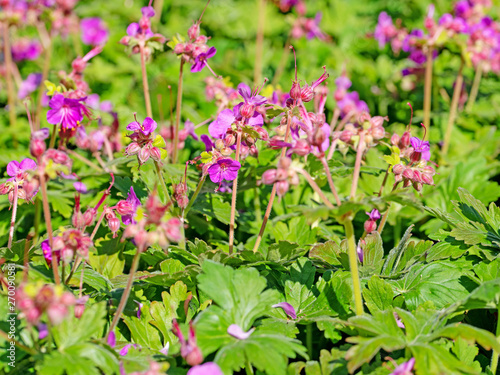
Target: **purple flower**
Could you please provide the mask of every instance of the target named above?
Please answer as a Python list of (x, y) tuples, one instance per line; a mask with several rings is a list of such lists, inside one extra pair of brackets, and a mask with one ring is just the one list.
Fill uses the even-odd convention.
[(362, 263), (363, 263), (364, 255), (363, 249), (358, 243), (356, 250), (359, 262)]
[(49, 330), (48, 332), (48, 328), (46, 324), (40, 323), (37, 328), (38, 328), (39, 334), (39, 340), (41, 340), (48, 336)]
[[(143, 122), (142, 125), (137, 121), (132, 122), (127, 125), (126, 130), (132, 131), (137, 134), (138, 133), (140, 133), (145, 136), (149, 136), (157, 128), (157, 124), (152, 118), (148, 117), (146, 117)], [(133, 136), (132, 134), (131, 137)]]
[(243, 98), (245, 102), (245, 103), (254, 105), (255, 106), (259, 106), (265, 103), (266, 103), (267, 99), (263, 96), (259, 95), (255, 92), (256, 93), (253, 93), (249, 86), (244, 83), (240, 83), (238, 86), (238, 92)]
[(81, 34), (81, 38), (84, 44), (94, 46), (103, 44), (107, 41), (108, 37), (108, 31), (105, 22), (101, 18), (96, 17), (92, 18), (86, 18), (81, 20), (80, 24)]
[[(56, 258), (56, 262), (59, 262), (60, 254), (60, 250), (52, 251), (51, 247), (50, 246), (48, 238), (47, 240), (42, 241), (41, 246), (41, 250), (42, 248), (43, 255), (48, 265), (49, 264), (50, 265), (52, 261), (52, 256), (53, 254)], [(53, 239), (54, 243), (55, 241), (60, 239), (60, 237), (54, 237)]]
[(400, 318), (396, 312), (393, 312), (394, 317), (396, 321), (397, 325), (399, 328), (403, 328), (404, 330), (405, 326), (403, 322), (402, 322)]
[(42, 74), (38, 73), (31, 73), (33, 74), (29, 74), (26, 80), (22, 81), (19, 87), (18, 96), (19, 99), (23, 99), (33, 92), (37, 89), (41, 82), (42, 76)]
[(204, 134), (205, 135), (201, 135), (201, 140), (205, 145), (207, 153), (208, 152), (212, 150), (214, 146), (214, 144), (210, 138), (210, 137)]
[(403, 363), (396, 368), (395, 369), (390, 375), (412, 375), (413, 373), (413, 369), (415, 362), (415, 358), (412, 358), (408, 361)]
[[(226, 109), (220, 112), (216, 120), (211, 123), (208, 128), (210, 135), (214, 138), (218, 139), (223, 137), (226, 133), (228, 129), (230, 129), (232, 124), (238, 120), (242, 116), (238, 113), (242, 103), (239, 104), (232, 109)], [(263, 126), (263, 116), (256, 112), (253, 117), (249, 117), (247, 125), (254, 126)]]
[(193, 123), (189, 120), (186, 120), (184, 126), (184, 130), (190, 135), (197, 141), (199, 140), (199, 138), (197, 134), (195, 132), (195, 127)]
[(386, 44), (396, 33), (396, 29), (393, 24), (392, 18), (385, 12), (381, 12), (378, 18), (378, 23), (375, 29), (374, 37), (379, 43), (379, 48), (383, 48)]
[(228, 327), (227, 332), (228, 334), (240, 340), (244, 340), (248, 338), (255, 331), (255, 327), (246, 332), (244, 332), (242, 328), (236, 324), (232, 324)]
[(11, 49), (12, 55), (14, 61), (19, 62), (23, 60), (36, 60), (42, 52), (42, 48), (40, 44), (37, 40), (29, 40), (23, 39), (13, 44)]
[(47, 122), (54, 125), (61, 124), (62, 129), (71, 129), (76, 128), (83, 119), (83, 115), (85, 108), (81, 101), (83, 101), (87, 98), (77, 99), (72, 99), (66, 98), (61, 94), (56, 94), (49, 102), (50, 109), (47, 113)]
[(191, 68), (191, 72), (200, 72), (207, 64), (207, 59), (212, 58), (216, 53), (216, 48), (214, 47), (210, 47), (207, 51), (207, 52), (199, 54), (196, 58), (194, 63)]
[(208, 173), (210, 178), (212, 182), (220, 184), (224, 180), (231, 181), (237, 178), (238, 174), (238, 170), (241, 168), (241, 164), (239, 162), (229, 158), (225, 159), (220, 159), (214, 164), (208, 168)]
[(411, 139), (410, 137), (410, 142), (414, 150), (414, 153), (418, 153), (421, 155), (421, 159), (423, 159), (429, 161), (430, 159), (430, 145), (428, 141), (423, 141), (416, 137), (412, 137)]
[(317, 12), (314, 18), (307, 18), (305, 22), (305, 30), (307, 31), (306, 38), (310, 40), (316, 37), (321, 40), (328, 40), (328, 36), (324, 33), (321, 30), (319, 26), (320, 23), (322, 18), (322, 14), (321, 12)]
[(201, 365), (198, 365), (191, 368), (187, 373), (187, 375), (223, 375), (223, 373), (220, 368), (216, 363), (212, 362), (208, 362)]
[(376, 209), (374, 209), (370, 212), (366, 212), (366, 213), (369, 217), (369, 219), (375, 221), (380, 219), (381, 217), (380, 212)]
[(114, 332), (115, 331), (111, 331), (108, 336), (107, 340), (107, 344), (112, 348), (114, 348), (116, 345), (116, 336)]
[(85, 184), (79, 181), (78, 181), (73, 184), (73, 185), (76, 191), (80, 193), (85, 194), (88, 192), (87, 188)]
[(282, 308), (285, 313), (292, 319), (297, 319), (297, 317), (296, 312), (294, 308), (290, 303), (285, 302), (281, 302), (279, 303), (271, 306), (274, 308)]
[(140, 28), (139, 24), (134, 22), (134, 23), (129, 24), (129, 25), (126, 30), (127, 34), (128, 35), (132, 37), (136, 37), (140, 30)]
[(133, 209), (134, 210), (132, 214), (124, 215), (121, 216), (123, 224), (126, 225), (135, 224), (136, 222), (133, 218), (137, 209), (141, 204), (140, 200), (137, 197), (132, 186), (130, 189), (128, 196), (126, 200), (130, 204)]
[(152, 6), (148, 6), (146, 7), (142, 7), (141, 10), (142, 15), (146, 17), (150, 18), (154, 17), (155, 13), (154, 8)]
[(165, 346), (161, 349), (160, 348), (159, 352), (166, 356), (168, 356), (170, 346), (170, 342), (167, 342)]
[(134, 300), (134, 302), (138, 305), (137, 318), (140, 319), (141, 317), (142, 307), (144, 306), (143, 303), (139, 302)]
[(29, 158), (24, 158), (20, 163), (17, 161), (12, 161), (8, 163), (7, 168), (7, 174), (12, 178), (8, 180), (10, 181), (14, 180), (17, 178), (22, 179), (24, 173), (29, 170), (35, 170), (37, 166), (36, 162)]

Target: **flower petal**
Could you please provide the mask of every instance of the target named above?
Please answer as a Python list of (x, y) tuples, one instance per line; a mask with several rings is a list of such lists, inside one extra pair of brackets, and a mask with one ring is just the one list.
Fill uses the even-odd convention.
[(26, 158), (22, 160), (19, 166), (22, 171), (32, 170), (36, 169), (37, 165), (36, 162), (29, 158)]
[(20, 167), (20, 163), (17, 161), (12, 161), (8, 163), (7, 168), (7, 173), (10, 177), (14, 177), (21, 171)]
[(255, 327), (246, 332), (243, 331), (241, 327), (235, 324), (232, 324), (228, 327), (227, 332), (228, 334), (238, 339), (243, 340), (247, 339), (253, 332), (255, 329)]
[(296, 311), (292, 305), (286, 302), (282, 302), (271, 306), (274, 308), (282, 308), (285, 313), (291, 318), (293, 319), (297, 319)]

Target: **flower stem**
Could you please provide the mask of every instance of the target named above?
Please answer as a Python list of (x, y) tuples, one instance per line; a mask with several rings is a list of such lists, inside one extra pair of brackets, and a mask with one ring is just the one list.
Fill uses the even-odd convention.
[[(433, 62), (433, 49), (430, 45), (427, 50), (426, 59), (425, 75), (424, 88), (424, 126), (429, 130), (430, 122), (431, 107), (432, 89)], [(424, 141), (428, 137), (429, 131), (427, 131)]]
[[(377, 229), (378, 233), (381, 234), (383, 230), (386, 223), (391, 206), (391, 202), (389, 202), (387, 206), (387, 208), (381, 220)], [(391, 191), (391, 193), (395, 191), (399, 183), (396, 183), (393, 187)]]
[[(13, 82), (12, 77), (12, 66), (13, 62), (12, 59), (8, 23), (4, 23), (3, 26), (4, 52), (5, 68), (6, 70), (5, 75), (7, 86), (8, 99), (9, 113), (9, 117), (10, 127), (14, 129), (16, 128), (16, 107), (15, 109), (16, 96)], [(14, 147), (17, 148), (16, 132), (13, 132), (12, 135)]]
[(56, 136), (58, 128), (58, 124), (54, 124), (56, 125), (53, 125), (53, 128), (51, 136), (49, 143), (49, 149), (54, 148), (55, 144)]
[[(234, 234), (235, 219), (236, 207), (236, 202), (238, 182), (238, 177), (237, 175), (233, 182), (232, 194), (231, 207), (230, 221), (229, 244), (229, 254), (233, 254)], [(240, 129), (237, 134), (236, 148), (235, 161), (239, 162), (240, 151), (241, 147), (241, 139), (242, 135)]]
[(41, 215), (40, 199), (37, 197), (35, 201), (34, 223), (34, 238), (33, 240), (36, 244), (39, 236), (39, 230)]
[(65, 283), (68, 284), (72, 277), (74, 273), (78, 268), (81, 262), (81, 258), (78, 256), (76, 256), (75, 261), (74, 261), (72, 269), (71, 269), (69, 274), (67, 278), (65, 279)]
[(309, 174), (308, 172), (303, 169), (298, 169), (297, 171), (304, 176), (310, 185), (313, 189), (320, 197), (326, 206), (330, 208), (334, 208), (333, 204), (332, 204), (324, 194), (323, 192), (318, 186)]
[(354, 230), (351, 219), (347, 219), (344, 223), (343, 222), (348, 243), (348, 247), (349, 263), (352, 277), (353, 285), (355, 308), (356, 315), (360, 315), (364, 313), (363, 305), (361, 288), (358, 270), (358, 259), (356, 250), (356, 246)]
[(37, 131), (40, 127), (41, 118), (42, 102), (44, 92), (45, 82), (48, 78), (49, 71), (51, 62), (51, 58), (53, 49), (53, 44), (49, 33), (39, 23), (38, 30), (42, 41), (44, 41), (43, 45), (44, 47), (44, 61), (42, 71), (42, 78), (39, 86), (35, 119), (35, 128)]
[(336, 203), (339, 207), (341, 205), (341, 201), (340, 200), (333, 181), (330, 169), (329, 170), (328, 164), (324, 156), (323, 155), (320, 159), (324, 167), (330, 188), (335, 198), (336, 202)]
[[(499, 354), (497, 351), (493, 350), (492, 352), (492, 356), (490, 368), (492, 374), (496, 374), (497, 372), (498, 363), (499, 359)], [(497, 315), (497, 320), (496, 335), (499, 340), (500, 340), (500, 305), (498, 306)]]
[[(40, 182), (40, 186), (42, 191), (42, 200), (47, 231), (49, 242), (50, 247), (52, 252), (53, 246), (53, 234), (52, 230), (50, 209), (48, 199), (47, 193), (47, 189), (44, 172), (39, 173)], [(57, 257), (52, 253), (52, 258), (51, 264), (53, 270), (54, 278), (56, 285), (60, 285), (61, 282), (59, 274), (58, 267)]]
[(253, 375), (254, 373), (253, 368), (249, 360), (247, 358), (245, 368), (246, 375)]
[(378, 193), (378, 197), (381, 197), (382, 193), (387, 181), (389, 173), (390, 167), (390, 165), (389, 165), (386, 170), (384, 178), (379, 191)]
[(451, 134), (456, 117), (459, 100), (462, 89), (463, 79), (463, 70), (464, 64), (463, 59), (460, 65), (455, 83), (450, 110), (446, 131), (443, 144), (442, 152), (442, 156), (447, 155), (451, 138)]
[(131, 289), (133, 283), (134, 275), (137, 270), (139, 264), (139, 260), (142, 249), (138, 248), (136, 253), (134, 256), (130, 270), (129, 277), (125, 288), (122, 295), (121, 299), (114, 316), (111, 324), (109, 328), (107, 338), (110, 332), (112, 332), (115, 328), (125, 307), (127, 301), (129, 297)]
[(172, 162), (173, 164), (177, 163), (178, 155), (179, 132), (179, 128), (181, 112), (182, 101), (183, 79), (183, 71), (184, 61), (185, 60), (181, 59), (180, 66), (179, 78), (178, 83), (177, 100), (176, 107), (176, 117), (174, 131), (174, 138), (172, 150)]
[(466, 108), (466, 112), (471, 112), (472, 109), (475, 103), (478, 93), (481, 80), (483, 71), (483, 65), (482, 61), (480, 62), (479, 62), (477, 67), (476, 70), (473, 83), (467, 103)]
[(365, 144), (364, 139), (365, 135), (364, 132), (361, 132), (360, 135), (357, 151), (354, 169), (353, 174), (353, 178), (352, 182), (350, 195), (350, 199), (353, 199), (355, 197), (357, 189), (359, 179), (361, 163), (362, 156), (364, 152), (365, 148)]
[(78, 159), (92, 168), (101, 173), (105, 171), (99, 166), (83, 156), (74, 151), (69, 149), (65, 149), (66, 152), (71, 155)]
[(8, 342), (13, 342), (15, 345), (16, 346), (27, 353), (33, 355), (37, 355), (38, 353), (34, 350), (22, 344), (18, 341), (12, 338), (10, 338), (8, 334), (2, 330), (0, 330), (0, 337), (1, 337)]
[(14, 194), (12, 210), (12, 215), (8, 241), (8, 248), (11, 249), (14, 235), (15, 224), (17, 211), (18, 199), (18, 188), (17, 181), (14, 188)]
[(255, 57), (254, 74), (254, 83), (255, 85), (259, 84), (262, 78), (262, 68), (263, 46), (264, 37), (265, 19), (265, 0), (257, 0), (257, 8), (258, 15), (257, 22), (256, 49)]
[[(257, 252), (265, 230), (272, 208), (276, 193), (277, 188), (276, 183), (273, 186), (269, 200), (263, 220), (259, 233), (253, 248), (253, 253)], [(285, 139), (285, 143), (289, 137), (290, 133), (291, 124), (292, 118), (289, 113), (287, 116), (287, 124), (284, 141)], [(281, 153), (280, 160), (285, 157), (287, 148), (284, 147)]]
[(160, 166), (158, 162), (156, 161), (154, 161), (155, 167), (156, 172), (159, 180), (160, 180), (165, 196), (166, 200), (166, 203), (170, 202), (171, 200), (169, 192), (167, 187), (162, 173), (161, 172)]
[(144, 95), (146, 108), (146, 112), (148, 117), (152, 118), (152, 110), (149, 89), (145, 60), (144, 46), (141, 44), (139, 44), (140, 48), (141, 62), (141, 66), (142, 76)]
[(203, 186), (206, 179), (206, 175), (203, 175), (201, 179), (198, 184), (198, 185), (189, 202), (187, 206), (184, 210), (183, 213), (183, 217), (185, 218), (187, 214), (192, 207)]

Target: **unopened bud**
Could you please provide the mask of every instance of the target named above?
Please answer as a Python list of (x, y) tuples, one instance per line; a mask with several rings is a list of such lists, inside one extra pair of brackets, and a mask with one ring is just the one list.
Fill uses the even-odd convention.
[(150, 29), (151, 23), (149, 18), (145, 16), (144, 16), (140, 19), (139, 24), (139, 25), (142, 30), (146, 30)]
[(219, 150), (224, 150), (222, 149), (226, 148), (226, 146), (225, 142), (221, 139), (217, 139), (214, 144), (216, 149)]
[(403, 173), (405, 169), (403, 165), (401, 164), (397, 164), (392, 167), (393, 174), (399, 175)]
[(433, 177), (430, 175), (426, 174), (422, 174), (421, 177), (421, 181), (425, 184), (430, 185), (434, 185)]
[(300, 85), (298, 82), (294, 82), (292, 85), (290, 92), (290, 98), (294, 100), (297, 100), (301, 98), (301, 90)]
[(226, 134), (224, 141), (225, 145), (225, 147), (230, 147), (234, 145), (236, 141), (236, 137), (232, 134)]
[(405, 131), (402, 136), (400, 140), (400, 148), (403, 149), (409, 146), (410, 144), (410, 140), (411, 136), (409, 131)]
[(334, 95), (334, 99), (337, 101), (341, 101), (345, 96), (347, 92), (345, 89), (341, 89), (339, 88), (335, 90)]
[(392, 135), (390, 140), (392, 145), (394, 145), (394, 146), (399, 144), (400, 140), (400, 138), (398, 134), (395, 133)]
[[(232, 148), (226, 147), (221, 150), (220, 149), (220, 153), (224, 156), (230, 156), (233, 152)], [(243, 145), (242, 145), (240, 150), (240, 154), (242, 154)], [(245, 148), (249, 149), (246, 147), (245, 147)]]
[(262, 127), (258, 126), (257, 125), (254, 129), (259, 135), (259, 139), (265, 141), (269, 140), (269, 136), (267, 131)]
[(190, 39), (193, 40), (197, 39), (200, 33), (200, 27), (198, 23), (194, 23), (188, 30), (187, 34)]
[(82, 213), (80, 212), (75, 212), (72, 217), (72, 225), (76, 228), (81, 228), (85, 226), (85, 221)]
[(287, 169), (291, 167), (292, 162), (291, 158), (287, 157), (284, 157), (280, 159), (278, 163), (278, 168)]
[(30, 144), (30, 152), (33, 157), (37, 158), (41, 156), (45, 151), (46, 150), (46, 146), (45, 141), (44, 141), (40, 139), (32, 139), (32, 140)]
[(288, 181), (278, 181), (276, 184), (276, 189), (278, 196), (282, 197), (289, 189), (289, 185)]
[(150, 151), (151, 158), (156, 161), (158, 162), (161, 161), (161, 152), (159, 148), (157, 147), (152, 147)]
[(78, 73), (82, 73), (84, 70), (86, 66), (86, 62), (81, 58), (75, 58), (77, 59), (73, 60), (72, 65), (73, 70)]
[(382, 126), (378, 126), (374, 128), (373, 128), (371, 132), (371, 136), (372, 135), (374, 139), (381, 139), (385, 137), (385, 131), (383, 127)]
[(126, 215), (130, 214), (134, 212), (134, 210), (130, 202), (129, 202), (125, 200), (122, 200), (118, 202), (115, 207), (117, 212), (121, 215)]
[(140, 163), (141, 165), (147, 162), (151, 155), (150, 151), (147, 147), (143, 147), (138, 154), (139, 165)]
[(376, 221), (372, 220), (366, 220), (364, 224), (364, 228), (366, 232), (368, 234), (376, 230), (377, 229), (377, 225)]
[(408, 168), (406, 169), (405, 169), (403, 173), (403, 177), (408, 180), (412, 180), (414, 178), (414, 174), (412, 169)]
[(303, 139), (298, 139), (300, 140), (297, 140), (293, 148), (293, 152), (298, 155), (300, 156), (304, 156), (310, 153), (311, 149), (311, 148), (307, 140)]
[(129, 156), (138, 154), (141, 150), (141, 148), (138, 143), (134, 142), (132, 142), (127, 146), (125, 150), (125, 154)]
[(314, 97), (314, 91), (311, 87), (307, 86), (305, 86), (301, 91), (301, 98), (303, 102), (310, 102)]
[(194, 348), (185, 358), (186, 361), (188, 365), (192, 366), (196, 366), (202, 363), (203, 361), (203, 357), (199, 348), (198, 347), (194, 347)]
[(76, 304), (74, 308), (74, 314), (77, 319), (80, 319), (83, 314), (85, 310), (85, 304)]
[(281, 125), (274, 128), (274, 132), (277, 133), (275, 134), (281, 137), (284, 137), (286, 133), (286, 125)]
[(418, 192), (420, 192), (422, 190), (423, 186), (423, 184), (419, 182), (414, 182), (413, 185), (414, 189)]
[(275, 169), (270, 169), (266, 171), (265, 171), (262, 176), (262, 183), (269, 185), (273, 184), (276, 181), (277, 177), (277, 170)]
[(114, 217), (109, 219), (108, 220), (108, 225), (110, 229), (114, 236), (117, 233), (120, 228), (120, 221), (118, 218)]
[(240, 108), (240, 113), (242, 117), (246, 118), (250, 118), (254, 115), (255, 111), (255, 106), (249, 103), (244, 103)]
[(89, 208), (83, 215), (84, 221), (84, 225), (87, 226), (88, 226), (92, 225), (95, 219), (96, 215), (96, 213), (94, 209), (93, 208)]
[(349, 143), (351, 141), (352, 135), (353, 135), (351, 131), (347, 130), (343, 130), (340, 135), (339, 139), (343, 142), (345, 143)]

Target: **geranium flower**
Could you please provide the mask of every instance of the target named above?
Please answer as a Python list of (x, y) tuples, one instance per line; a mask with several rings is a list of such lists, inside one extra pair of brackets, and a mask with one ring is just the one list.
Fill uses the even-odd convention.
[(210, 178), (212, 182), (220, 184), (224, 180), (231, 181), (237, 178), (238, 172), (242, 165), (239, 162), (229, 158), (225, 159), (220, 159), (214, 164), (208, 168), (208, 173)]
[(7, 173), (11, 178), (7, 181), (13, 181), (17, 179), (19, 180), (24, 178), (24, 173), (29, 170), (35, 170), (37, 166), (36, 162), (29, 158), (24, 158), (20, 163), (14, 160), (8, 163), (7, 168)]
[(124, 215), (121, 216), (123, 224), (126, 225), (132, 224), (136, 224), (136, 222), (134, 219), (135, 214), (137, 210), (137, 209), (141, 204), (140, 200), (137, 197), (133, 188), (134, 187), (130, 187), (130, 190), (128, 196), (126, 200), (131, 206), (132, 210), (133, 208), (133, 213)]
[(216, 48), (212, 46), (207, 51), (207, 52), (199, 54), (196, 58), (194, 63), (191, 68), (191, 72), (200, 72), (206, 65), (207, 67), (207, 60), (212, 57), (215, 56), (216, 52)]
[(107, 41), (108, 37), (108, 31), (106, 25), (102, 19), (97, 17), (87, 18), (81, 20), (80, 24), (81, 34), (81, 38), (84, 44), (91, 45), (99, 45), (103, 44)]
[(26, 80), (22, 81), (19, 87), (18, 93), (18, 97), (19, 99), (23, 99), (29, 95), (37, 89), (41, 82), (42, 76), (42, 74), (38, 73), (31, 73), (33, 74), (29, 74)]
[(242, 328), (236, 324), (232, 324), (228, 327), (227, 332), (228, 334), (240, 340), (244, 340), (248, 338), (255, 331), (255, 327), (246, 332), (244, 332)]
[(223, 375), (223, 373), (220, 368), (216, 363), (212, 362), (208, 362), (201, 365), (195, 366), (190, 369), (187, 373), (187, 375)]
[(292, 319), (297, 319), (297, 317), (296, 312), (294, 308), (290, 303), (285, 302), (281, 302), (279, 303), (271, 306), (274, 308), (282, 308), (285, 313)]
[(370, 212), (366, 212), (366, 213), (369, 217), (369, 219), (374, 221), (379, 220), (381, 216), (379, 211), (376, 209), (374, 209)]
[[(135, 133), (140, 133), (145, 136), (149, 136), (157, 128), (157, 124), (152, 118), (148, 117), (146, 117), (143, 122), (142, 125), (137, 121), (132, 122), (127, 125), (126, 130), (132, 131)], [(129, 137), (133, 138), (134, 134), (133, 134)]]
[(414, 150), (414, 153), (419, 154), (420, 154), (421, 159), (423, 159), (429, 161), (430, 159), (430, 145), (428, 141), (423, 141), (416, 137), (411, 137), (410, 142)]
[(47, 113), (47, 122), (54, 125), (61, 124), (62, 129), (71, 129), (76, 128), (83, 119), (83, 114), (85, 110), (84, 105), (80, 102), (85, 100), (87, 98), (75, 99), (70, 99), (65, 97), (61, 94), (56, 94), (49, 102), (50, 109)]
[(403, 363), (396, 368), (395, 369), (390, 375), (412, 375), (413, 373), (413, 369), (415, 362), (415, 358), (412, 358), (408, 361)]

